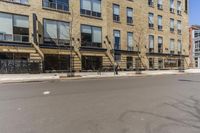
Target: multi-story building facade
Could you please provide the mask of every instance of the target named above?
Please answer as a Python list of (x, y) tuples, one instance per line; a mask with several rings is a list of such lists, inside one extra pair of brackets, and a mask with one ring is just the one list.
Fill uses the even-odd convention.
[(189, 29), (190, 39), (189, 37), (190, 46), (189, 44), (190, 48), (189, 52), (190, 60), (190, 66), (194, 68), (200, 68), (200, 26), (198, 25), (194, 25), (190, 27)]
[(22, 67), (26, 70), (30, 62), (36, 62), (41, 65), (44, 71), (67, 71), (69, 70), (82, 71), (106, 69), (107, 70), (112, 69), (114, 65), (118, 64), (122, 70), (132, 70), (141, 67), (144, 69), (175, 69), (179, 67), (181, 63), (186, 65), (188, 54), (189, 35), (188, 30), (188, 0), (99, 0), (13, 0), (0, 0), (0, 62), (1, 60), (0, 68), (1, 72), (12, 72), (13, 69), (18, 69), (22, 71)]

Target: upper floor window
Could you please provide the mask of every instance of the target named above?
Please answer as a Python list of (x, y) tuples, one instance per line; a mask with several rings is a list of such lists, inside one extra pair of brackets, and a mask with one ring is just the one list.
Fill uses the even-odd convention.
[(174, 54), (175, 47), (174, 44), (174, 39), (170, 39), (170, 43), (169, 47), (171, 55), (172, 54)]
[(50, 20), (44, 19), (44, 44), (47, 45), (56, 46), (54, 45), (61, 46), (65, 46), (70, 44), (70, 28), (69, 23), (65, 22)]
[(170, 12), (173, 13), (174, 13), (174, 0), (170, 0)]
[(121, 49), (121, 45), (120, 32), (119, 30), (115, 30), (113, 31), (114, 41), (114, 49), (116, 50), (120, 50)]
[(162, 16), (158, 15), (158, 30), (162, 31), (161, 30), (163, 29), (162, 22)]
[(86, 25), (81, 25), (81, 46), (90, 47), (102, 47), (102, 29), (99, 27), (92, 26)]
[(133, 9), (131, 8), (127, 8), (127, 24), (132, 24), (133, 22)]
[(170, 32), (174, 32), (174, 19), (171, 18), (170, 21)]
[(69, 11), (69, 0), (43, 0), (43, 7), (48, 8), (55, 9), (56, 10)]
[(188, 0), (185, 0), (185, 12), (188, 13)]
[(199, 38), (200, 36), (200, 30), (195, 30), (194, 32), (194, 36), (195, 38)]
[(178, 53), (180, 54), (182, 51), (182, 41), (180, 40), (178, 40)]
[(163, 0), (158, 0), (158, 2), (157, 6), (159, 10), (162, 10), (163, 8)]
[(163, 37), (159, 36), (158, 39), (158, 53), (163, 53)]
[(149, 24), (149, 28), (153, 28), (154, 26), (154, 14), (153, 13), (149, 13), (148, 20)]
[(86, 15), (95, 17), (99, 17), (103, 16), (101, 14), (101, 0), (81, 0), (81, 13), (82, 15)]
[(3, 0), (6, 1), (13, 2), (14, 3), (27, 4), (29, 3), (29, 0)]
[(113, 21), (118, 22), (120, 21), (120, 6), (116, 4), (113, 4)]
[(200, 41), (195, 41), (194, 52), (200, 52)]
[(2, 41), (6, 41), (23, 42), (29, 42), (29, 18), (27, 16), (15, 15), (3, 13), (0, 13), (0, 23), (1, 21), (0, 28), (0, 40)]
[(182, 4), (181, 1), (177, 1), (177, 14), (180, 15), (181, 15), (182, 8)]
[(154, 36), (153, 35), (149, 35), (149, 52), (152, 53), (154, 52)]
[(181, 24), (182, 25), (180, 20), (178, 20), (177, 23), (177, 30), (178, 34), (181, 34), (181, 26), (182, 28)]
[(152, 0), (148, 0), (148, 5), (151, 7), (155, 6), (154, 5), (154, 1)]
[(129, 51), (133, 51), (134, 47), (133, 33), (132, 32), (128, 32), (127, 35), (127, 50)]

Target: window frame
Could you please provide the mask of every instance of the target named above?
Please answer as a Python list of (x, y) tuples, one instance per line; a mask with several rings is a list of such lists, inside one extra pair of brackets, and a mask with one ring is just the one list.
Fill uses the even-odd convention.
[[(80, 33), (81, 39), (81, 47), (86, 47), (98, 48), (102, 48), (102, 47), (103, 41), (102, 43), (103, 39), (102, 35), (103, 35), (102, 27), (90, 25), (85, 24), (81, 24), (80, 27), (80, 31), (81, 35)], [(83, 32), (82, 31), (82, 26), (87, 26), (91, 28), (91, 42), (89, 43), (91, 43), (88, 47), (87, 45), (85, 46), (82, 44), (82, 33), (85, 33)], [(93, 28), (97, 28), (101, 29), (101, 43), (97, 42), (94, 42), (93, 38), (94, 34)], [(96, 44), (94, 43), (98, 43), (96, 45), (98, 46), (93, 46), (93, 44)]]
[[(70, 22), (59, 20), (44, 18), (43, 19), (43, 45), (54, 46), (70, 46), (70, 30), (71, 30), (70, 27)], [(54, 40), (47, 42), (49, 41), (45, 41), (45, 20), (50, 21), (56, 22), (57, 29), (56, 30), (57, 34), (56, 32), (57, 36), (57, 38), (46, 38), (49, 39), (56, 39), (56, 42), (52, 41)], [(58, 25), (60, 23), (64, 23), (69, 24), (69, 40), (65, 39), (67, 40), (63, 39), (60, 39), (59, 36), (60, 38), (59, 33), (60, 35)], [(67, 44), (60, 44), (59, 41), (63, 41), (61, 40), (69, 41)], [(47, 45), (50, 44), (52, 45)]]

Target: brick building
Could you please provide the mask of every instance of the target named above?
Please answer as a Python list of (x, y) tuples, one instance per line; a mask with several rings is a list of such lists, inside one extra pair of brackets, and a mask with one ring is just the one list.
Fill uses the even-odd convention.
[(114, 64), (119, 64), (121, 70), (134, 70), (139, 67), (143, 69), (176, 69), (182, 65), (187, 68), (189, 51), (188, 47), (189, 43), (188, 20), (188, 0), (0, 0), (0, 73), (8, 73), (25, 72), (30, 71), (30, 66), (39, 66), (44, 72), (69, 71), (69, 70), (82, 71), (112, 70)]

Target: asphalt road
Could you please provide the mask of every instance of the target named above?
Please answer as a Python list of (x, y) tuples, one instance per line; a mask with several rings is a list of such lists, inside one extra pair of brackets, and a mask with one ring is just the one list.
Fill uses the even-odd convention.
[(131, 77), (115, 78), (93, 79), (74, 80), (62, 81), (53, 81), (18, 83), (0, 84), (0, 133), (200, 133), (200, 74), (195, 74), (193, 75), (172, 75), (145, 77)]

